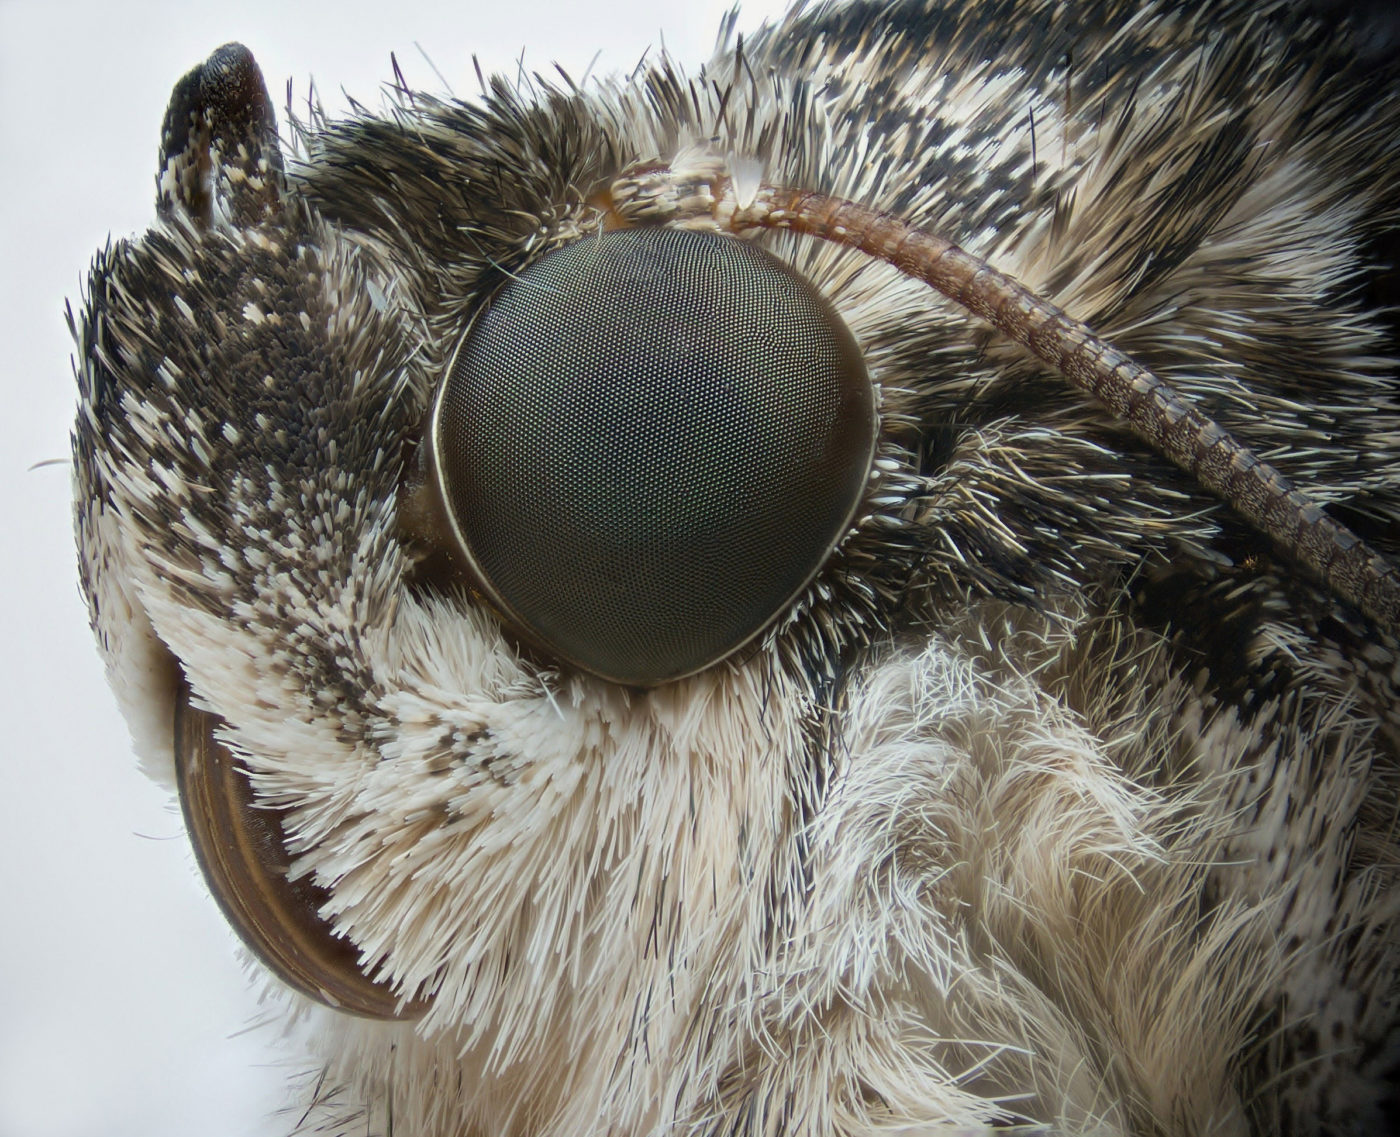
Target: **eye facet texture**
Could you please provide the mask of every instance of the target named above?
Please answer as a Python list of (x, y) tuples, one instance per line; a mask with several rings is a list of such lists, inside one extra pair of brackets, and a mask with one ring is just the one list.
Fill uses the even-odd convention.
[(476, 579), (517, 632), (558, 658), (614, 681), (649, 686), (701, 670), (736, 650), (764, 628), (808, 583), (852, 520), (869, 474), (876, 429), (875, 398), (858, 345), (825, 299), (783, 262), (741, 241), (677, 230), (633, 228), (584, 239), (544, 256), (510, 281), (466, 335), (439, 395), (433, 426), (433, 457), (451, 526)]

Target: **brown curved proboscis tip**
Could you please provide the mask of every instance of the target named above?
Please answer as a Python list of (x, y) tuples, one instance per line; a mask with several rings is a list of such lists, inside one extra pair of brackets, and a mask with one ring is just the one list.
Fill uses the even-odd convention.
[(177, 694), (175, 716), (175, 761), (180, 802), (197, 860), (214, 898), (245, 945), (279, 978), (303, 995), (339, 1010), (368, 1018), (410, 1020), (424, 1015), (430, 1000), (408, 1000), (366, 975), (360, 967), (357, 949), (319, 915), (329, 893), (308, 879), (292, 880), (278, 812), (256, 805), (246, 769), (215, 736), (218, 718), (191, 705), (189, 685), (182, 679)]
[(1400, 571), (1277, 471), (1153, 374), (1098, 337), (1090, 328), (951, 242), (872, 209), (814, 192), (763, 186), (748, 205), (735, 207), (722, 221), (733, 232), (764, 228), (788, 229), (854, 247), (928, 283), (1029, 350), (1124, 421), (1133, 432), (1223, 500), (1284, 555), (1391, 634), (1400, 636)]

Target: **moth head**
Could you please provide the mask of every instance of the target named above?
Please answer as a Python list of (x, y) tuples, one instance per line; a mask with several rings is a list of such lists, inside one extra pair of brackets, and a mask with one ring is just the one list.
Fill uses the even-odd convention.
[[(1150, 449), (1119, 466), (1113, 414), (1040, 373), (1013, 347), (893, 268), (843, 244), (816, 248), (773, 233), (775, 209), (797, 228), (844, 228), (746, 184), (722, 146), (685, 148), (721, 120), (733, 144), (764, 154), (768, 181), (800, 181), (824, 167), (794, 113), (755, 85), (688, 87), (666, 68), (606, 99), (546, 90), (533, 100), (497, 85), (476, 105), (414, 100), (396, 115), (326, 126), (304, 140), (306, 165), (284, 170), (271, 105), (248, 52), (230, 46), (180, 82), (165, 126), (155, 229), (98, 257), (79, 334), (78, 525), (89, 599), (112, 664), (160, 708), (191, 832), (211, 886), (249, 946), (304, 995), (368, 1016), (431, 1018), (503, 1052), (547, 1018), (570, 985), (549, 976), (608, 951), (628, 908), (601, 895), (596, 861), (564, 862), (559, 842), (590, 826), (595, 859), (653, 842), (639, 862), (659, 897), (695, 865), (665, 844), (704, 810), (737, 878), (687, 902), (716, 904), (716, 953), (733, 923), (777, 928), (774, 911), (801, 891), (796, 868), (763, 863), (778, 900), (744, 885), (755, 832), (796, 833), (824, 783), (842, 686), (863, 655), (978, 603), (1039, 605), (1050, 594), (1078, 595), (1175, 544), (1200, 550), (1220, 531), (1219, 515), (1180, 508), (1188, 482)], [(986, 182), (1011, 187), (948, 208), (969, 233), (1012, 226), (1024, 156), (1017, 151)], [(512, 963), (547, 941), (531, 980)], [(693, 797), (694, 778), (725, 790)], [(759, 235), (782, 259), (743, 243)]]

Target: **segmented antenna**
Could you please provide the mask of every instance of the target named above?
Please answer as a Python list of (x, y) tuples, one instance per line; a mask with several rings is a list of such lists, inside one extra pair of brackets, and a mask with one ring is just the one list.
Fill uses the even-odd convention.
[(815, 192), (762, 185), (749, 204), (714, 209), (722, 225), (735, 233), (760, 228), (791, 230), (854, 247), (928, 283), (1029, 350), (1120, 418), (1134, 433), (1221, 498), (1290, 559), (1391, 634), (1400, 634), (1400, 571), (1271, 466), (1145, 368), (1110, 345), (1082, 323), (952, 242), (914, 227), (894, 216)]

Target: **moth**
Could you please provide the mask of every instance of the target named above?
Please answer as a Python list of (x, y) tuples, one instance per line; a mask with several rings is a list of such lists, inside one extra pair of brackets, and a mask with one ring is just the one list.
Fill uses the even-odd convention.
[(1397, 1117), (1397, 795), (1400, 791), (1400, 416), (1393, 259), (1400, 199), (1400, 99), (1390, 66), (1335, 15), (1285, 4), (902, 0), (810, 6), (742, 41), (727, 23), (712, 61), (692, 71), (665, 57), (617, 80), (484, 78), (478, 98), (445, 101), (397, 85), (387, 110), (293, 122), (285, 139), (251, 51), (226, 44), (176, 84), (163, 128), (154, 226), (97, 254), (75, 324), (79, 397), (74, 443), (77, 545), (93, 628), (139, 751), (174, 783), (209, 888), (322, 1058), (300, 1125), (307, 1132), (416, 1135), (929, 1133), (1023, 1126), (1059, 1134), (1378, 1133)]

